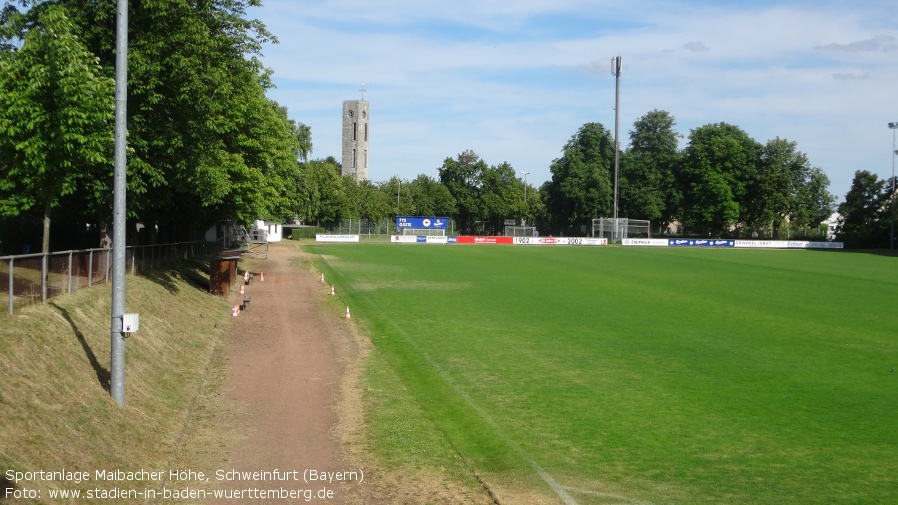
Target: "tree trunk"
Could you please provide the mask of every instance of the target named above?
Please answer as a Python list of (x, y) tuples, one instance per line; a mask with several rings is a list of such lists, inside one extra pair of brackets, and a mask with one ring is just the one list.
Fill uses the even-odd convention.
[(52, 197), (47, 197), (45, 201), (43, 220), (43, 227), (42, 250), (43, 253), (49, 253), (50, 226), (51, 220)]

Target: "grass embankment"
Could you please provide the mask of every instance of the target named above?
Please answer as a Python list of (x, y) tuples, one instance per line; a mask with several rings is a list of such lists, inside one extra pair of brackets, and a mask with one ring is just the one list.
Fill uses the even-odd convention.
[[(443, 466), (453, 450), (496, 491), (503, 503), (606, 503), (853, 504), (898, 502), (898, 432), (894, 428), (898, 407), (898, 343), (894, 335), (898, 268), (892, 258), (864, 254), (803, 251), (452, 246), (320, 245), (306, 247), (321, 257), (320, 265), (352, 311), (354, 321), (369, 330), (380, 357), (380, 369), (368, 369), (369, 380), (385, 373), (397, 376), (396, 390), (414, 401), (399, 419), (374, 409), (369, 416), (369, 432), (382, 453), (399, 466)], [(393, 391), (370, 388), (368, 405), (387, 404)], [(437, 433), (443, 441), (416, 435)]]
[[(142, 277), (127, 276), (126, 311), (140, 314), (140, 330), (126, 340), (125, 407), (121, 408), (108, 394), (110, 343), (110, 285), (104, 285), (53, 298), (47, 304), (24, 308), (12, 316), (0, 316), (0, 472), (0, 491), (32, 489), (40, 491), (40, 499), (6, 500), (0, 494), (0, 503), (58, 503), (48, 497), (51, 489), (75, 489), (110, 488), (116, 482), (94, 482), (95, 470), (166, 471), (176, 458), (175, 449), (190, 405), (200, 385), (206, 366), (230, 316), (227, 300), (207, 295), (208, 280), (199, 262), (164, 271), (154, 271)], [(28, 472), (69, 470), (90, 472), (90, 481), (81, 483), (48, 481), (10, 483), (6, 476), (8, 470)], [(161, 482), (124, 482), (118, 486), (131, 489), (158, 488)], [(71, 503), (106, 503), (110, 500), (86, 500), (82, 498)], [(145, 500), (117, 500), (132, 503)]]

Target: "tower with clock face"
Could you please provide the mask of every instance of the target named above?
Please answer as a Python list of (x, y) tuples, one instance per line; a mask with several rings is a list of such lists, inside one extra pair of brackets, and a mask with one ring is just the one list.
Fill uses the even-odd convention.
[(369, 132), (369, 102), (362, 100), (343, 101), (342, 136), (342, 174), (353, 176), (356, 181), (360, 182), (368, 179), (368, 154)]

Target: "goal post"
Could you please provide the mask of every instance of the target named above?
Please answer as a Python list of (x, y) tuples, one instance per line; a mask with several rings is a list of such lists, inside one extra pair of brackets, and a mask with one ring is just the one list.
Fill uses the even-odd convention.
[(651, 222), (647, 220), (641, 220), (625, 218), (618, 218), (615, 226), (615, 218), (596, 218), (592, 220), (592, 231), (591, 236), (617, 241), (628, 238), (651, 238)]
[(528, 226), (505, 226), (505, 230), (504, 235), (514, 237), (532, 237), (536, 235), (536, 228)]

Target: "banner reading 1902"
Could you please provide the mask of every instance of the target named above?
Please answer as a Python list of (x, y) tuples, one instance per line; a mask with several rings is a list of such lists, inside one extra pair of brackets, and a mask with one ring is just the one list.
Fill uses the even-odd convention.
[(397, 216), (396, 221), (396, 229), (402, 229), (406, 228), (415, 229), (448, 229), (448, 218), (444, 217), (419, 217)]

